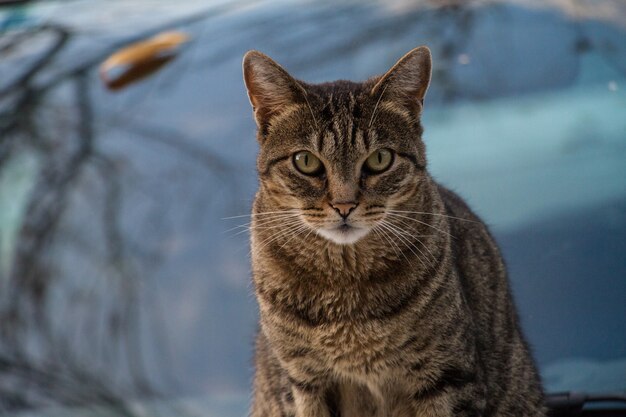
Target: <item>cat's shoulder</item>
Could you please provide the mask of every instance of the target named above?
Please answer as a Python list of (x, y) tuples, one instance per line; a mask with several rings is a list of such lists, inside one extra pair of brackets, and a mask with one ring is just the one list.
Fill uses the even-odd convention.
[(465, 218), (476, 221), (481, 221), (478, 217), (471, 209), (465, 200), (455, 192), (440, 184), (436, 184), (437, 190), (444, 204), (446, 212), (449, 215)]
[(486, 223), (472, 210), (467, 202), (459, 195), (455, 192), (444, 186), (437, 184), (437, 190), (444, 204), (445, 209), (445, 213), (449, 218), (449, 223), (452, 231), (458, 235), (484, 235), (489, 241), (494, 239)]

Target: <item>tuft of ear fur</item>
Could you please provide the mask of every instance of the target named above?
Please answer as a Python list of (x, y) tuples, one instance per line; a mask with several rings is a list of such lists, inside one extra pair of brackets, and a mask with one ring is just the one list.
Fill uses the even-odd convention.
[(389, 101), (395, 101), (409, 108), (409, 110), (419, 113), (423, 106), (423, 101), (430, 83), (432, 68), (432, 62), (431, 53), (428, 47), (424, 46), (420, 46), (410, 51), (400, 58), (394, 66), (382, 76), (369, 93), (380, 100)]
[(252, 49), (246, 53), (243, 59), (243, 75), (250, 102), (253, 108), (255, 119), (262, 134), (266, 133), (272, 119), (286, 110), (291, 106), (305, 102), (306, 98), (306, 93), (301, 85), (278, 64), (266, 55)]

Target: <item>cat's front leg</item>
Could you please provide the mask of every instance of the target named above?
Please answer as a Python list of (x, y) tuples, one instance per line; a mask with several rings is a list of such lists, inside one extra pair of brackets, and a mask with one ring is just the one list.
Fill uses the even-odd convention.
[(293, 388), (293, 394), (295, 403), (296, 417), (330, 417), (330, 411), (323, 392), (308, 392), (298, 388)]
[(416, 417), (473, 417), (482, 416), (484, 412), (484, 399), (457, 398), (452, 394), (444, 394), (441, 398), (417, 402), (416, 411), (413, 415)]
[(482, 379), (480, 370), (476, 368), (473, 362), (467, 361), (457, 362), (441, 360), (424, 364), (419, 360), (412, 368), (406, 385), (413, 407), (413, 417), (466, 417), (483, 415), (486, 405), (486, 387)]
[(334, 413), (330, 413), (329, 393), (333, 384), (326, 367), (322, 365), (323, 361), (307, 346), (299, 346), (291, 344), (287, 349), (287, 344), (282, 344), (276, 352), (282, 368), (286, 372), (294, 400), (295, 410), (295, 417), (329, 417)]
[(320, 360), (309, 355), (297, 354), (293, 352), (304, 352), (302, 349), (295, 348), (291, 350), (280, 350), (278, 355), (282, 368), (286, 373), (291, 392), (293, 396), (295, 412), (295, 417), (330, 417), (331, 415), (327, 401), (330, 385), (330, 381), (324, 369), (319, 366)]

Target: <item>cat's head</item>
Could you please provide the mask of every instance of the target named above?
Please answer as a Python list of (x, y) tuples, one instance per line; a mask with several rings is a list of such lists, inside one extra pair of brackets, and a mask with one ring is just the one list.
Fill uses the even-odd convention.
[(431, 54), (427, 47), (419, 47), (407, 53), (385, 75), (360, 83), (342, 81), (313, 85), (296, 80), (266, 55), (256, 51), (247, 52), (243, 61), (244, 79), (257, 124), (260, 151), (257, 163), (266, 212), (282, 212), (293, 214), (302, 226), (337, 244), (352, 244), (363, 238), (383, 222), (388, 211), (400, 206), (417, 193), (425, 174), (425, 150), (421, 138), (420, 115), (431, 75)]

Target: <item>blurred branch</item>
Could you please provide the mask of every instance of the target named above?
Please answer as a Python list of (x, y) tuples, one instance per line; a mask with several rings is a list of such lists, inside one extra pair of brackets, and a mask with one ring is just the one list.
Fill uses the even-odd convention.
[[(112, 392), (108, 387), (112, 385), (105, 382), (101, 375), (95, 376), (89, 375), (83, 370), (51, 362), (37, 363), (31, 359), (15, 355), (11, 356), (0, 354), (0, 373), (5, 379), (9, 378), (13, 379), (13, 385), (36, 386), (51, 398), (70, 406), (89, 404), (94, 406), (101, 405), (106, 406), (123, 416), (133, 417), (134, 415), (121, 399), (121, 394)], [(2, 407), (2, 403), (6, 404), (5, 398), (11, 398), (9, 405), (15, 408), (18, 404), (22, 406), (16, 408), (22, 408), (30, 404), (32, 399), (28, 398), (28, 390), (17, 390), (0, 383), (0, 411)]]
[[(148, 376), (143, 356), (142, 327), (149, 318), (143, 317), (141, 295), (141, 275), (131, 257), (127, 237), (121, 227), (122, 192), (118, 167), (113, 159), (98, 149), (95, 114), (91, 94), (90, 74), (101, 61), (122, 46), (175, 26), (181, 26), (219, 16), (255, 2), (239, 1), (208, 8), (205, 12), (170, 21), (114, 43), (94, 53), (76, 65), (47, 77), (39, 77), (68, 45), (74, 35), (70, 29), (51, 24), (21, 32), (0, 45), (0, 55), (8, 54), (15, 48), (44, 33), (51, 33), (54, 39), (39, 56), (6, 85), (0, 85), (0, 99), (5, 104), (0, 114), (0, 173), (15, 149), (27, 150), (36, 154), (42, 166), (28, 197), (22, 223), (17, 236), (9, 275), (0, 279), (0, 410), (16, 410), (51, 404), (90, 406), (101, 404), (116, 411), (116, 415), (133, 416), (123, 400), (133, 397), (154, 397), (158, 394)], [(70, 278), (58, 275), (52, 253), (73, 194), (90, 166), (94, 166), (104, 185), (100, 218), (93, 221), (101, 224), (108, 267), (112, 272), (104, 284), (110, 306), (86, 305), (88, 311), (67, 321), (50, 312), (65, 280)], [(195, 143), (182, 133), (159, 127), (138, 125), (126, 120), (113, 124), (139, 138), (166, 146), (224, 178), (231, 167), (226, 161)], [(66, 111), (76, 122), (68, 133), (52, 131), (40, 115), (48, 95), (61, 85), (70, 85), (73, 105)], [(78, 341), (67, 339), (67, 330), (81, 321), (88, 324), (87, 313), (102, 327), (92, 327), (87, 334), (76, 333)], [(98, 361), (99, 352), (105, 352), (105, 357)], [(55, 321), (64, 320), (60, 328)], [(99, 296), (90, 290), (89, 296)], [(61, 294), (69, 300), (71, 294)]]
[[(70, 37), (70, 33), (68, 29), (64, 27), (56, 25), (48, 24), (39, 27), (30, 33), (30, 37), (18, 38), (19, 42), (27, 40), (34, 34), (44, 32), (50, 32), (56, 35), (53, 45), (14, 81), (0, 90), (0, 97), (7, 95), (15, 90), (25, 88), (30, 83), (34, 76), (47, 66), (53, 59), (65, 46)], [(1, 55), (4, 51), (0, 50)], [(11, 47), (15, 47), (14, 43)]]
[[(0, 170), (10, 154), (14, 144), (15, 136), (9, 134), (19, 127), (28, 125), (27, 120), (38, 103), (40, 96), (39, 92), (31, 85), (33, 78), (49, 64), (54, 58), (65, 46), (70, 36), (70, 32), (66, 29), (62, 27), (53, 25), (46, 25), (30, 32), (28, 37), (18, 37), (18, 44), (28, 39), (32, 36), (38, 33), (50, 31), (56, 35), (53, 45), (38, 59), (18, 77), (10, 84), (0, 89), (0, 99), (4, 98), (12, 94), (17, 92), (18, 96), (13, 109), (9, 108), (6, 112), (0, 114), (0, 138), (4, 138), (0, 143)], [(7, 51), (9, 45), (16, 46), (9, 44), (0, 50), (0, 56)]]
[(91, 104), (88, 97), (88, 85), (85, 80), (85, 72), (78, 73), (75, 92), (79, 111), (79, 129), (80, 144), (74, 153), (60, 162), (52, 158), (44, 167), (32, 193), (37, 198), (32, 198), (26, 210), (25, 221), (20, 230), (12, 271), (10, 277), (15, 293), (11, 298), (14, 310), (22, 294), (28, 294), (34, 301), (34, 306), (43, 306), (48, 277), (44, 266), (40, 265), (41, 254), (52, 240), (66, 203), (72, 184), (79, 176), (83, 165), (90, 156), (93, 146), (92, 115)]
[(167, 127), (157, 126), (152, 126), (144, 122), (138, 124), (122, 117), (116, 117), (111, 125), (130, 133), (141, 139), (156, 142), (169, 147), (187, 157), (203, 165), (218, 175), (224, 175), (232, 169), (232, 166), (225, 160), (221, 158), (216, 154), (201, 146), (196, 145), (192, 139), (185, 136), (183, 133)]

